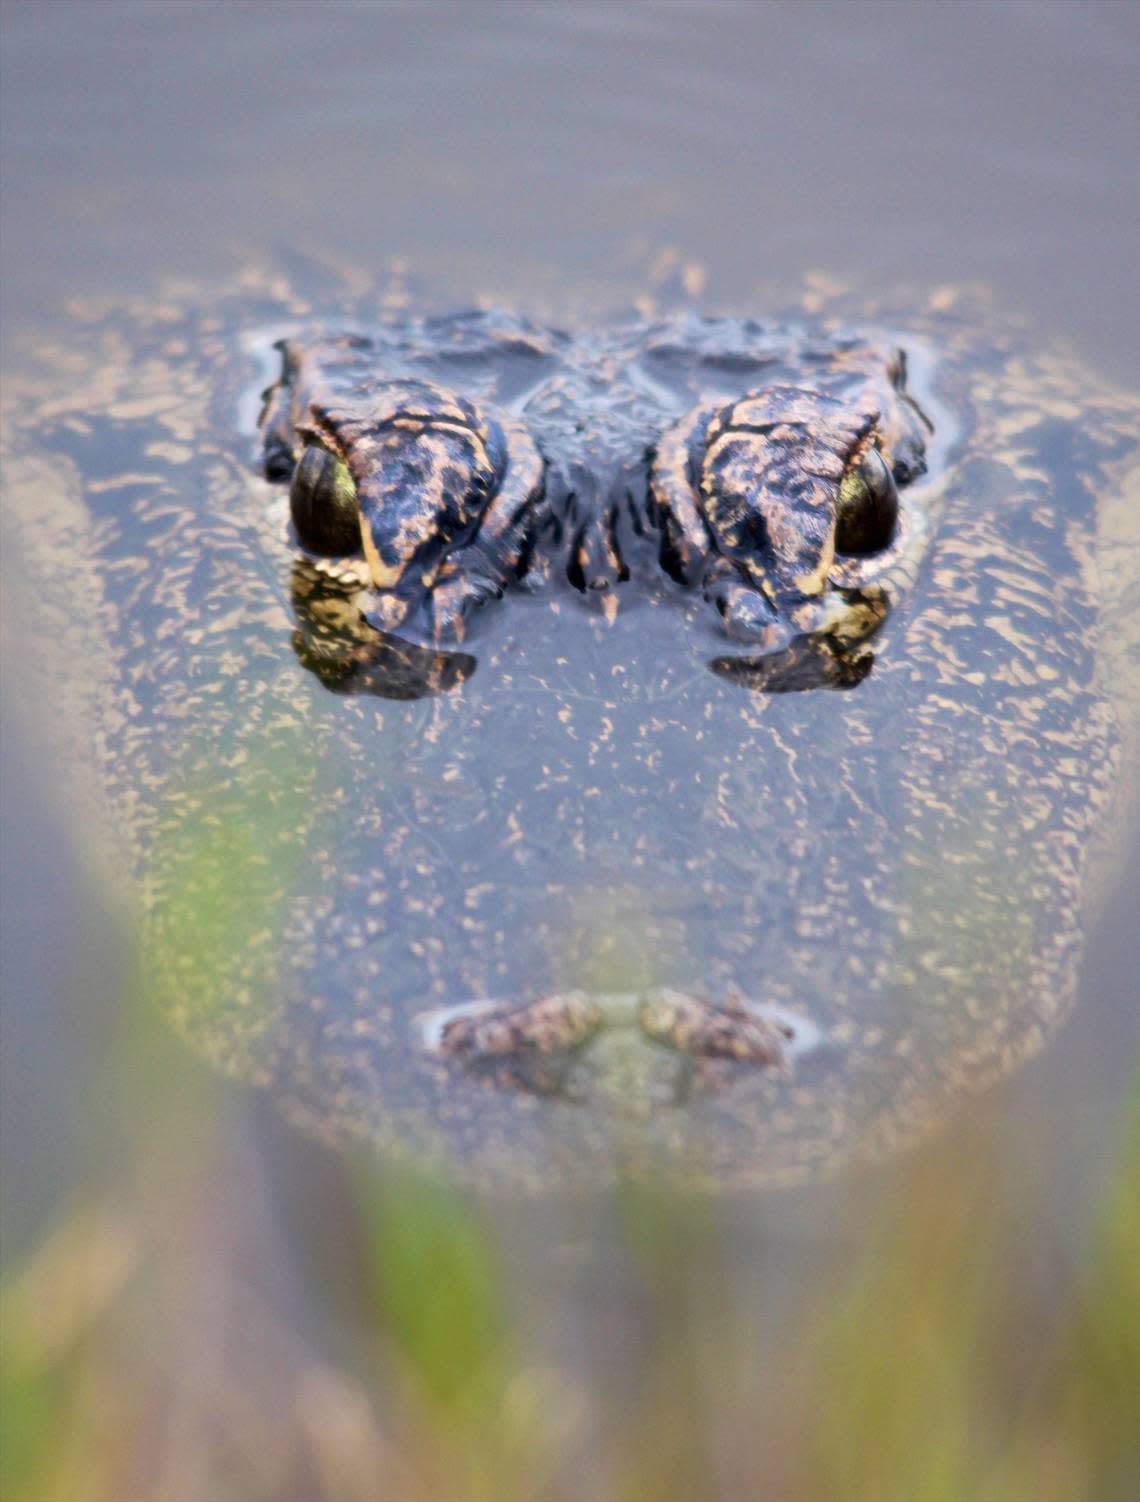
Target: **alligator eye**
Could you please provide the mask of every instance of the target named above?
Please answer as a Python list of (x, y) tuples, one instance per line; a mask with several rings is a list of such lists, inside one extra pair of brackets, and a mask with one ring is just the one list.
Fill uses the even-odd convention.
[(897, 523), (899, 503), (895, 482), (881, 454), (874, 447), (867, 447), (850, 466), (841, 480), (837, 510), (836, 548), (839, 553), (859, 556), (883, 551), (892, 541)]
[(314, 443), (306, 446), (294, 471), (290, 493), (291, 516), (299, 541), (309, 551), (328, 556), (339, 556), (355, 552), (362, 546), (355, 485), (345, 464), (329, 451)]

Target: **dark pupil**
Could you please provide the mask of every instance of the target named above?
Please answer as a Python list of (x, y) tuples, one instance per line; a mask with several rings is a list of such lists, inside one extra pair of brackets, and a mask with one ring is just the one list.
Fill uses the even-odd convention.
[(308, 551), (330, 556), (340, 556), (357, 551), (361, 545), (359, 520), (354, 485), (346, 466), (333, 454), (316, 444), (311, 444), (304, 449), (294, 471), (290, 493), (291, 516), (299, 542)]
[(837, 514), (836, 545), (838, 553), (858, 556), (876, 553), (888, 547), (894, 536), (898, 514), (897, 489), (882, 457), (872, 448), (853, 466), (841, 483)]

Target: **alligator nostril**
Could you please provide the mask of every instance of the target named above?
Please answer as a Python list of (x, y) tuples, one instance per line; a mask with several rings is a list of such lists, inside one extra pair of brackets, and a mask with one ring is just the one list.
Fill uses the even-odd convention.
[(724, 1089), (761, 1071), (787, 1078), (797, 1058), (818, 1048), (822, 1033), (807, 1017), (730, 992), (719, 1003), (663, 987), (642, 992), (618, 993), (566, 992), (527, 1003), (474, 1001), (442, 1008), (419, 1019), (421, 1042), (428, 1052), (443, 1056), (484, 1081), (502, 1088), (590, 1104), (625, 1118), (648, 1119), (660, 1108), (681, 1105), (693, 1095)]
[(796, 1031), (787, 1018), (763, 1011), (733, 992), (719, 1005), (665, 987), (644, 996), (637, 1019), (646, 1035), (683, 1053), (712, 1058), (725, 1058), (783, 1070), (788, 1067), (788, 1051), (797, 1039)]

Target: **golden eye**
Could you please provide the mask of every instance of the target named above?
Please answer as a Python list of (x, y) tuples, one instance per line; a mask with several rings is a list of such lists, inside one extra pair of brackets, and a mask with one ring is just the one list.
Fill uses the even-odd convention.
[(840, 484), (837, 508), (836, 549), (841, 554), (860, 556), (883, 551), (893, 539), (897, 523), (899, 503), (895, 482), (881, 454), (874, 447), (867, 447), (849, 467)]
[(290, 493), (291, 516), (299, 541), (309, 551), (328, 556), (340, 556), (357, 551), (362, 543), (355, 485), (346, 465), (320, 444), (310, 443), (304, 450), (294, 470)]

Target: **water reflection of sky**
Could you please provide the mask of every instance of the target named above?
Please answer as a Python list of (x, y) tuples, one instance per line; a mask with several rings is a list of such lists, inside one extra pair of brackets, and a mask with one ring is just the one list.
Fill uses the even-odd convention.
[(330, 6), (286, 0), (275, 6), (25, 0), (4, 14), (5, 301), (10, 320), (53, 308), (68, 294), (136, 286), (163, 274), (208, 276), (252, 253), (301, 243), (367, 264), (397, 251), (463, 285), (514, 291), (547, 266), (563, 281), (623, 280), (615, 263), (635, 240), (675, 244), (707, 263), (717, 296), (739, 301), (762, 280), (793, 281), (808, 266), (888, 283), (983, 279), (1045, 325), (1072, 334), (1110, 375), (1137, 372), (1135, 143), (1140, 113), (1133, 75), (1140, 11), (1122, 4), (768, 4), (454, 3)]

